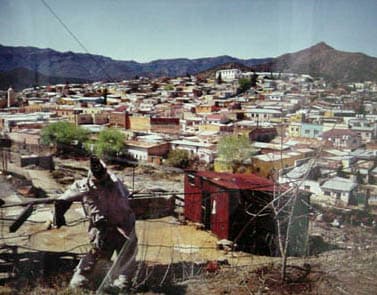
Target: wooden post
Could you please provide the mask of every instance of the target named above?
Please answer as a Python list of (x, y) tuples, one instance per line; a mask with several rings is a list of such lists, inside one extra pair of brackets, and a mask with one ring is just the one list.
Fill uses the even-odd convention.
[(33, 204), (31, 204), (27, 206), (17, 218), (10, 226), (9, 228), (9, 232), (12, 233), (16, 232), (21, 225), (29, 218), (33, 211)]

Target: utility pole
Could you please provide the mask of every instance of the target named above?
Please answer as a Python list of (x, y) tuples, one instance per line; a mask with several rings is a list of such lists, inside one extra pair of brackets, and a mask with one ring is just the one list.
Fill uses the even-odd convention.
[(133, 167), (132, 172), (132, 192), (134, 192), (134, 188), (135, 176), (135, 167)]
[(9, 151), (7, 148), (2, 147), (1, 150), (1, 155), (2, 171), (5, 173), (7, 173), (8, 169)]

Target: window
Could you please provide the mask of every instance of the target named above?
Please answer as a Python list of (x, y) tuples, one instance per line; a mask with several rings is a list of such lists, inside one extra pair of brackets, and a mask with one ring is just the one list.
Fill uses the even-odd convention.
[(310, 190), (310, 186), (308, 185), (304, 185), (304, 189), (306, 190)]
[(326, 191), (325, 190), (324, 195), (329, 196), (332, 194), (328, 191)]

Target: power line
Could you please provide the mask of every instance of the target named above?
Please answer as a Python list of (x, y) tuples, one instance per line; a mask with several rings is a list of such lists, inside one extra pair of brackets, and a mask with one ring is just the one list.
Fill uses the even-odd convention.
[(45, 0), (41, 0), (42, 3), (50, 12), (64, 28), (68, 33), (79, 45), (89, 56), (97, 65), (106, 76), (108, 80), (112, 81), (113, 79), (106, 71), (102, 65), (98, 61), (89, 51), (86, 47), (80, 40), (58, 15), (55, 12), (47, 3)]

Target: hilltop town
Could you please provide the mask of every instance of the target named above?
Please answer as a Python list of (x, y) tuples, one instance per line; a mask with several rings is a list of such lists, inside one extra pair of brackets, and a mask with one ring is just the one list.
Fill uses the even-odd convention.
[[(12, 89), (2, 93), (0, 121), (2, 131), (19, 149), (22, 156), (45, 150), (41, 145), (40, 132), (43, 127), (52, 122), (66, 120), (87, 129), (95, 137), (98, 132), (107, 127), (115, 127), (126, 135), (122, 159), (157, 167), (166, 161), (169, 151), (177, 149), (187, 150), (190, 157), (201, 170), (212, 170), (216, 172), (248, 172), (283, 183), (304, 178), (300, 185), (301, 189), (312, 193), (312, 200), (319, 199), (330, 204), (355, 205), (373, 205), (377, 196), (377, 188), (374, 184), (377, 176), (376, 156), (377, 117), (375, 100), (377, 93), (377, 84), (373, 82), (339, 84), (331, 83), (305, 75), (281, 73), (264, 73), (242, 72), (238, 69), (218, 70), (214, 79), (202, 79), (192, 76), (151, 79), (140, 77), (132, 80), (109, 83), (51, 85), (25, 89), (16, 94)], [(238, 160), (237, 165), (217, 154), (217, 144), (221, 138), (230, 134), (247, 135), (254, 150), (250, 157)], [(255, 76), (254, 86), (239, 83), (251, 80)], [(312, 172), (307, 176), (309, 167)]]
[[(240, 233), (244, 231), (245, 218), (237, 220), (234, 213), (216, 197), (205, 203), (205, 194), (220, 189), (230, 191), (238, 190), (244, 199), (243, 192), (254, 193), (251, 203), (256, 204), (256, 199), (292, 188), (307, 197), (302, 199), (305, 218), (303, 233), (299, 225), (297, 234), (307, 233), (308, 224), (325, 221), (332, 235), (327, 235), (320, 227), (310, 231), (330, 243), (336, 241), (336, 247), (367, 247), (362, 239), (355, 241), (340, 230), (346, 225), (357, 226), (361, 229), (374, 230), (376, 224), (375, 209), (377, 202), (377, 83), (373, 81), (338, 83), (304, 74), (272, 72), (244, 72), (236, 68), (218, 70), (207, 77), (189, 75), (173, 78), (156, 78), (138, 77), (118, 82), (97, 82), (85, 84), (63, 84), (38, 86), (17, 92), (11, 89), (1, 92), (0, 127), (2, 131), (1, 148), (2, 172), (39, 171), (44, 170), (61, 185), (56, 191), (45, 189), (45, 193), (55, 196), (78, 177), (84, 176), (88, 149), (74, 141), (63, 147), (44, 144), (41, 135), (42, 130), (52, 123), (67, 121), (88, 131), (93, 142), (97, 141), (99, 132), (112, 127), (123, 134), (125, 139), (121, 151), (105, 160), (120, 174), (129, 174), (126, 183), (136, 194), (147, 186), (157, 187), (152, 196), (156, 198), (166, 195), (178, 196), (169, 213), (193, 223), (196, 227), (213, 233), (212, 238), (224, 241), (227, 254), (229, 250), (226, 243), (236, 239), (240, 245), (246, 241)], [(238, 250), (260, 255), (274, 256), (271, 249), (266, 250), (266, 245), (256, 239), (252, 244)], [(186, 163), (174, 165), (171, 160), (172, 151), (185, 150)], [(307, 240), (304, 246), (293, 246), (289, 255), (300, 256), (307, 253)], [(149, 208), (148, 201), (135, 202), (135, 212), (145, 218), (144, 208)], [(258, 235), (270, 230), (267, 218), (262, 223), (254, 225)], [(220, 147), (224, 138), (231, 138), (237, 144), (224, 147), (231, 153), (224, 153)], [(246, 152), (236, 147), (240, 138), (247, 138), (249, 146)], [(146, 174), (134, 176), (130, 167), (137, 167)], [(160, 210), (166, 210), (172, 203), (161, 201)], [(152, 184), (148, 184), (152, 171), (158, 172)], [(199, 204), (191, 194), (199, 194), (202, 198)], [(67, 167), (76, 172), (67, 178)], [(183, 211), (176, 210), (179, 202), (183, 202)], [(30, 191), (19, 192), (26, 198)], [(231, 192), (224, 197), (232, 199)], [(153, 218), (161, 216), (154, 211)], [(314, 255), (322, 252), (315, 248)], [(168, 188), (169, 179), (174, 185)], [(259, 226), (264, 228), (258, 234)], [(217, 260), (220, 254), (214, 254)], [(161, 256), (161, 263), (166, 263)]]

